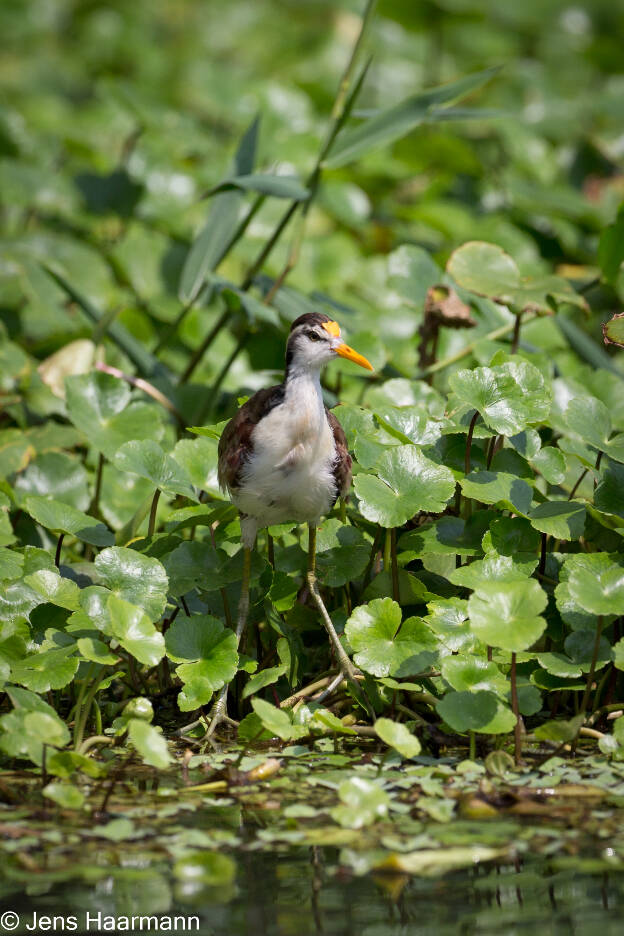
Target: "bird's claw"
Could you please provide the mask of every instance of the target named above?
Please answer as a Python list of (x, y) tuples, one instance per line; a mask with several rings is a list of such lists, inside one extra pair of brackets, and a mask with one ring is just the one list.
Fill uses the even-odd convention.
[(227, 687), (225, 687), (214, 704), (209, 715), (210, 721), (205, 738), (211, 740), (217, 729), (222, 724), (227, 724), (235, 727), (237, 723), (227, 715)]

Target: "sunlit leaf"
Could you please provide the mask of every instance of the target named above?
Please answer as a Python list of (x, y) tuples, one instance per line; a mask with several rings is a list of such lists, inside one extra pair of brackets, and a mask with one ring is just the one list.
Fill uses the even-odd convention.
[(451, 104), (485, 84), (500, 69), (491, 68), (459, 79), (453, 82), (416, 94), (368, 119), (360, 126), (353, 130), (345, 130), (338, 137), (325, 164), (331, 168), (342, 166), (379, 147), (386, 146), (405, 135), (427, 120), (434, 110), (442, 105)]
[(170, 455), (164, 452), (160, 445), (152, 440), (146, 439), (141, 441), (129, 441), (120, 447), (114, 459), (115, 466), (121, 470), (136, 474), (150, 481), (158, 488), (170, 495), (181, 494), (193, 500), (197, 499), (189, 477), (184, 468)]
[(24, 508), (38, 523), (50, 530), (74, 536), (83, 541), (99, 547), (110, 546), (114, 541), (114, 536), (102, 522), (65, 503), (51, 499), (42, 495), (28, 495), (24, 501)]
[(356, 608), (346, 623), (345, 632), (348, 640), (355, 653), (354, 659), (358, 666), (375, 676), (409, 676), (426, 669), (436, 658), (437, 640), (434, 634), (420, 618), (412, 617), (401, 623), (401, 607), (390, 598), (371, 600), (368, 605)]
[(144, 762), (159, 769), (165, 769), (171, 764), (173, 759), (167, 747), (167, 743), (161, 732), (144, 720), (136, 719), (131, 719), (128, 725), (128, 735), (131, 743), (141, 756)]
[(162, 634), (156, 630), (149, 617), (140, 608), (113, 594), (108, 600), (108, 607), (110, 614), (110, 624), (112, 635), (118, 640), (122, 647), (143, 664), (153, 666), (161, 660), (165, 653), (165, 643)]
[(546, 626), (546, 620), (540, 615), (547, 605), (547, 596), (536, 580), (530, 579), (523, 582), (507, 582), (481, 586), (470, 596), (468, 608), (472, 630), (480, 640), (487, 644), (516, 652), (527, 649), (540, 637)]
[(157, 405), (138, 401), (131, 401), (131, 390), (125, 382), (111, 375), (96, 371), (86, 375), (70, 377), (66, 379), (67, 407), (70, 420), (85, 436), (91, 444), (109, 458), (113, 459), (121, 445), (132, 440), (157, 439), (162, 436), (164, 429), (160, 409)]
[(111, 547), (99, 553), (95, 560), (95, 566), (101, 582), (120, 598), (143, 609), (151, 620), (157, 620), (163, 613), (166, 602), (168, 582), (164, 568), (158, 560), (144, 556), (134, 550), (122, 547)]
[(465, 732), (469, 730), (490, 734), (508, 733), (515, 725), (515, 717), (495, 693), (484, 690), (475, 691), (449, 692), (437, 703), (437, 711), (444, 720), (454, 731)]
[(399, 722), (395, 722), (387, 718), (378, 718), (375, 722), (375, 730), (377, 734), (385, 743), (399, 752), (403, 757), (408, 758), (417, 756), (421, 751), (421, 744), (417, 737), (411, 733), (405, 725)]
[(494, 431), (503, 435), (513, 436), (522, 431), (530, 424), (547, 418), (550, 408), (550, 391), (540, 371), (527, 361), (520, 360), (489, 367), (478, 367), (473, 370), (460, 370), (451, 375), (449, 383), (457, 398), (472, 408), (477, 410), (488, 427)]
[(353, 482), (363, 515), (368, 519), (385, 527), (400, 526), (420, 511), (441, 512), (455, 490), (455, 481), (450, 470), (429, 460), (413, 445), (404, 445), (383, 452), (376, 465), (376, 475), (358, 474)]

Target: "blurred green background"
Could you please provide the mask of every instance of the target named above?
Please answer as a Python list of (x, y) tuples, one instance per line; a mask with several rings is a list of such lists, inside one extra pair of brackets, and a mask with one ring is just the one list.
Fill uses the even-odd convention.
[[(59, 263), (73, 286), (152, 349), (179, 312), (178, 279), (189, 245), (205, 223), (210, 204), (199, 197), (226, 174), (238, 139), (256, 114), (262, 114), (258, 168), (307, 176), (326, 130), (338, 83), (358, 29), (363, 2), (311, 0), (140, 0), (112, 3), (29, 0), (0, 6), (3, 53), (0, 63), (0, 307), (6, 334), (39, 360), (74, 338), (91, 334), (92, 324), (40, 270), (37, 260)], [(624, 33), (623, 0), (494, 2), (490, 0), (381, 1), (366, 43), (374, 58), (353, 117), (387, 106), (422, 89), (492, 65), (505, 66), (487, 86), (464, 103), (468, 109), (485, 108), (484, 116), (428, 124), (343, 169), (327, 171), (308, 219), (300, 258), (288, 282), (305, 292), (320, 291), (349, 306), (342, 316), (379, 364), (390, 359), (395, 373), (413, 374), (417, 361), (414, 308), (405, 313), (388, 280), (387, 254), (404, 242), (424, 247), (442, 267), (452, 249), (468, 239), (490, 240), (510, 251), (525, 274), (560, 269), (578, 283), (591, 280), (600, 228), (612, 221), (624, 193), (624, 77), (621, 38)], [(283, 347), (280, 329), (262, 326), (235, 361), (223, 385), (229, 391), (266, 383), (281, 366)], [(238, 283), (284, 211), (284, 202), (268, 198), (240, 242), (218, 271)], [(160, 354), (165, 365), (178, 375), (217, 318), (216, 306), (198, 304)], [(203, 385), (211, 381), (238, 340), (234, 326), (221, 332), (192, 378)], [(527, 327), (526, 336), (554, 355), (567, 353), (566, 344), (551, 322)], [(293, 242), (288, 231), (264, 271), (278, 274)], [(598, 342), (603, 311), (584, 325)], [(112, 348), (108, 359), (131, 370), (121, 351)], [(466, 338), (451, 332), (448, 345)], [(592, 305), (608, 308), (613, 296)]]

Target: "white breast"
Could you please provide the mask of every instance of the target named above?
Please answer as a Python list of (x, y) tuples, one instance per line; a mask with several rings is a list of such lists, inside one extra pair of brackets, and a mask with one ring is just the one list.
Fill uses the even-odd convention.
[(243, 470), (240, 485), (233, 495), (234, 502), (241, 511), (255, 519), (258, 527), (285, 522), (315, 522), (330, 509), (336, 495), (336, 486), (332, 469), (335, 456), (335, 444), (332, 431), (327, 420), (317, 375), (303, 374), (287, 383), (284, 402), (273, 409), (258, 424), (253, 433), (253, 454)]

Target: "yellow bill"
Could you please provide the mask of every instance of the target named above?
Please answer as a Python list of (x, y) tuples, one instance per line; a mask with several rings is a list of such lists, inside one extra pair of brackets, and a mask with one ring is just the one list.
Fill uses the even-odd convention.
[(335, 349), (338, 355), (372, 371), (373, 367), (367, 359), (349, 346), (343, 343)]
[[(340, 356), (353, 362), (363, 367), (372, 371), (374, 368), (367, 359), (349, 346), (343, 342), (334, 347), (335, 352)], [(337, 322), (333, 321), (323, 323), (323, 327), (333, 338), (340, 338), (341, 334), (340, 327)]]

